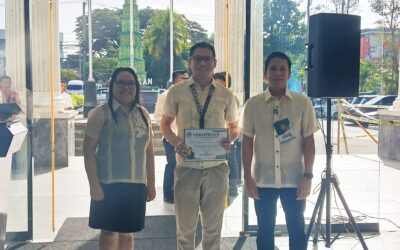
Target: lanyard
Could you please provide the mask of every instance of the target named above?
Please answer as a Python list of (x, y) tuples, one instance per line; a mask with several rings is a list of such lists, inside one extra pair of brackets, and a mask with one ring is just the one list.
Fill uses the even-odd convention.
[(201, 107), (197, 93), (194, 83), (193, 85), (190, 85), (192, 92), (193, 97), (197, 108), (197, 110), (200, 116), (199, 121), (199, 125), (200, 129), (204, 129), (205, 120), (205, 114), (208, 108), (209, 103), (211, 99), (214, 90), (214, 86), (212, 85), (211, 85), (203, 108)]

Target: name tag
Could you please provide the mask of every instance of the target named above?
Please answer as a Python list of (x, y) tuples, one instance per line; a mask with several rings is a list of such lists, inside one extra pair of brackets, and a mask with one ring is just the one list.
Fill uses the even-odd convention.
[(294, 132), (292, 127), (288, 118), (286, 118), (275, 122), (273, 125), (275, 130), (278, 135), (278, 138), (281, 143), (283, 143), (295, 138)]

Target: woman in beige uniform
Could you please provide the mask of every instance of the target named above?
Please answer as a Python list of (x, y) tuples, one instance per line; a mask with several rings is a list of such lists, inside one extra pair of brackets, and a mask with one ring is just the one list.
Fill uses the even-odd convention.
[(144, 228), (146, 202), (154, 199), (156, 194), (154, 180), (154, 159), (151, 124), (147, 111), (140, 103), (139, 95), (140, 91), (139, 81), (135, 72), (130, 68), (119, 68), (114, 71), (110, 84), (108, 103), (98, 106), (89, 113), (84, 142), (84, 153), (85, 167), (89, 182), (91, 199), (89, 222), (90, 228), (101, 229), (99, 249), (133, 249), (133, 233), (140, 231)]

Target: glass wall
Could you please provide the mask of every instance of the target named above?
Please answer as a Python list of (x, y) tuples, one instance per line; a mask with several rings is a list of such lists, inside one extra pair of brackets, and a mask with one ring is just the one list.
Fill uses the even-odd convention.
[[(355, 1), (348, 0), (340, 1), (299, 1), (287, 0), (283, 1), (271, 0), (265, 0), (263, 21), (264, 29), (264, 58), (273, 51), (282, 51), (288, 54), (292, 61), (292, 73), (287, 87), (292, 91), (307, 94), (307, 53), (305, 45), (308, 40), (308, 16), (320, 13), (336, 13), (357, 15), (361, 16), (360, 64), (360, 95), (370, 99), (378, 95), (397, 95), (399, 38), (397, 27), (391, 27), (393, 19), (389, 14), (397, 6), (392, 6), (386, 1), (369, 1), (365, 0)], [(372, 138), (358, 126), (354, 120), (366, 118), (352, 117), (338, 121), (338, 113), (345, 115), (352, 107), (344, 105), (352, 102), (357, 103), (358, 98), (348, 98), (341, 100), (343, 107), (336, 103), (336, 99), (332, 99), (332, 134), (327, 135), (326, 120), (326, 98), (313, 100), (315, 111), (319, 119), (321, 130), (315, 134), (316, 145), (317, 149), (312, 192), (311, 196), (307, 199), (305, 216), (310, 219), (321, 189), (321, 178), (325, 178), (326, 163), (326, 135), (331, 136), (333, 153), (332, 168), (340, 184), (340, 188), (357, 222), (362, 230), (371, 225), (376, 229), (378, 222), (375, 218), (380, 216), (380, 177), (381, 165), (378, 158), (378, 127), (373, 118), (365, 122), (361, 122), (364, 127), (368, 127), (368, 131)], [(334, 192), (331, 199), (331, 206), (332, 224), (341, 224), (348, 221), (348, 216), (338, 195)], [(253, 225), (257, 224), (254, 208), (250, 202), (249, 215), (249, 224)], [(286, 224), (282, 208), (278, 210), (277, 224)], [(395, 98), (386, 103), (388, 108)], [(325, 223), (325, 210), (321, 223)], [(366, 113), (377, 110), (362, 110)]]
[[(37, 239), (53, 239), (68, 217), (87, 217), (89, 209), (89, 191), (83, 164), (82, 141), (86, 120), (82, 115), (83, 95), (73, 94), (74, 111), (65, 110), (58, 95), (61, 94), (60, 81), (88, 80), (89, 76), (86, 16), (88, 6), (78, 1), (58, 1), (60, 8), (52, 10), (54, 27), (49, 26), (50, 19), (48, 2), (31, 7), (30, 47), (25, 46), (25, 32), (26, 16), (22, 11), (24, 0), (0, 0), (0, 76), (7, 75), (11, 78), (10, 92), (15, 93), (10, 101), (19, 103), (23, 111), (17, 118), (31, 130), (20, 151), (13, 157), (7, 230), (10, 236), (23, 235)], [(360, 96), (368, 100), (374, 95), (396, 95), (398, 78), (398, 27), (391, 27), (387, 14), (391, 6), (380, 7), (383, 1), (353, 0), (339, 1), (321, 0), (307, 1), (285, 0), (264, 0), (262, 21), (263, 27), (263, 51), (254, 52), (266, 57), (271, 51), (285, 51), (293, 61), (291, 77), (288, 84), (290, 90), (307, 94), (306, 49), (305, 45), (308, 40), (308, 16), (319, 13), (339, 13), (361, 15), (360, 68)], [(380, 217), (380, 167), (376, 143), (350, 120), (338, 124), (339, 112), (344, 113), (334, 99), (332, 140), (333, 146), (333, 170), (340, 180), (340, 187), (353, 214), (360, 223), (377, 223), (376, 217)], [(143, 87), (157, 91), (168, 87), (170, 78), (169, 65), (169, 1), (144, 1), (137, 0), (133, 11), (138, 14), (134, 21), (135, 42), (139, 43), (134, 50), (134, 59), (142, 76)], [(125, 65), (129, 58), (128, 1), (104, 1), (93, 1), (93, 76), (98, 86), (107, 90), (112, 72), (117, 66)], [(187, 69), (188, 50), (192, 44), (201, 41), (215, 42), (214, 23), (215, 1), (195, 1), (199, 6), (190, 5), (190, 1), (176, 0), (174, 8), (175, 13), (174, 40), (174, 69)], [(253, 201), (248, 199), (249, 208), (243, 210), (242, 196), (244, 187), (243, 174), (227, 197), (224, 218), (223, 236), (236, 236), (243, 230), (243, 216), (248, 216), (251, 230), (255, 230), (257, 223)], [(320, 182), (326, 166), (326, 99), (313, 102), (322, 129), (315, 134), (317, 153), (314, 171), (313, 192), (306, 204), (306, 217), (309, 222), (320, 190)], [(165, 159), (161, 133), (154, 121), (156, 164), (157, 201), (148, 204), (148, 215), (174, 215), (173, 205), (163, 203), (162, 183)], [(55, 170), (56, 174), (55, 205), (55, 231), (52, 230), (52, 196), (50, 114), (52, 84), (56, 110)], [(337, 195), (332, 195), (332, 214), (334, 223), (341, 223), (347, 216)], [(285, 221), (282, 209), (279, 204), (277, 224), (284, 225)], [(371, 123), (368, 128), (373, 137), (377, 137), (377, 126)], [(50, 68), (49, 60), (51, 45), (53, 51), (54, 67)], [(358, 103), (355, 98), (342, 101)], [(55, 36), (49, 37), (51, 27)], [(233, 48), (236, 53), (244, 48)], [(217, 59), (223, 61), (225, 56)], [(244, 7), (239, 10), (244, 13)]]
[[(26, 87), (26, 68), (24, 38), (21, 34), (24, 34), (24, 21), (23, 12), (21, 16), (10, 16), (10, 11), (17, 9), (23, 10), (23, 1), (6, 1), (2, 0), (0, 3), (0, 77), (8, 76), (9, 82), (5, 83), (4, 77), (1, 84), (2, 98), (2, 103), (17, 103), (23, 111), (12, 118), (16, 121), (20, 121), (25, 127), (29, 127), (27, 118), (29, 113), (27, 94)], [(29, 239), (32, 232), (30, 216), (32, 211), (29, 203), (31, 199), (30, 193), (32, 188), (31, 183), (29, 153), (29, 138), (26, 138), (20, 150), (12, 156), (11, 181), (9, 188), (7, 227), (8, 236), (14, 239)]]

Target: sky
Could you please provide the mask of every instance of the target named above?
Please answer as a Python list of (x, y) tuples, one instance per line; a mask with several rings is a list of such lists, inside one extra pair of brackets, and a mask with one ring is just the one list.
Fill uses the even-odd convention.
[[(214, 11), (215, 9), (214, 0), (179, 0), (174, 0), (174, 11), (184, 14), (189, 19), (200, 23), (211, 35), (214, 31)], [(83, 0), (59, 0), (59, 31), (64, 34), (64, 44), (69, 46), (64, 48), (67, 51), (73, 50), (73, 46), (77, 44), (74, 32), (75, 26), (75, 21), (78, 16), (82, 15), (82, 4)], [(361, 21), (361, 28), (370, 28), (375, 26), (374, 23), (378, 16), (370, 11), (369, 8), (368, 0), (360, 0), (360, 5), (358, 10), (355, 14), (362, 16)], [(170, 0), (136, 0), (140, 10), (148, 6), (154, 9), (163, 9), (168, 8), (170, 4)], [(92, 0), (92, 9), (101, 8), (121, 8), (125, 0)], [(0, 29), (4, 28), (4, 4), (5, 0), (0, 0)], [(301, 7), (305, 9), (306, 0), (297, 0), (302, 2)], [(318, 0), (313, 0), (314, 3), (319, 2)], [(215, 0), (216, 1), (225, 1), (223, 0)]]

